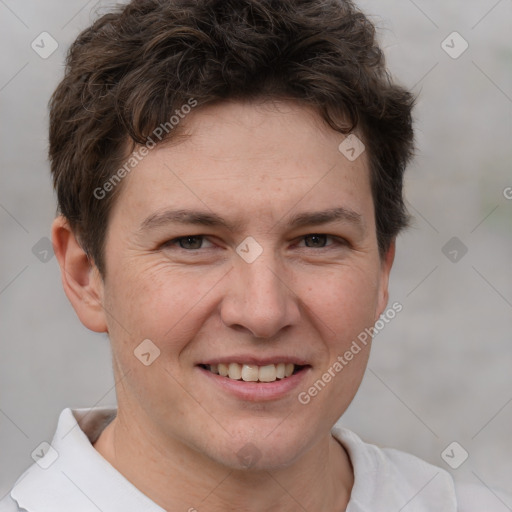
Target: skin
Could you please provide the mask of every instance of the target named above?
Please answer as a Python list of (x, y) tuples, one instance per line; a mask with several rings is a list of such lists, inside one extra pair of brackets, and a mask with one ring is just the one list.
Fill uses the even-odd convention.
[[(108, 332), (111, 341), (119, 412), (94, 445), (96, 449), (133, 484), (166, 510), (232, 511), (344, 511), (354, 482), (351, 463), (344, 449), (329, 432), (355, 396), (366, 367), (369, 351), (366, 347), (305, 406), (298, 401), (297, 394), (308, 389), (347, 350), (360, 332), (373, 325), (386, 308), (394, 244), (383, 258), (379, 255), (366, 153), (351, 163), (337, 148), (345, 136), (329, 128), (314, 111), (292, 102), (239, 103), (229, 102), (192, 111), (185, 120), (188, 139), (155, 147), (125, 180), (110, 217), (105, 247), (106, 276), (101, 276), (80, 247), (64, 218), (54, 220), (53, 239), (61, 269), (64, 289), (84, 325), (95, 332)], [(239, 354), (252, 354), (256, 357), (296, 356), (306, 360), (309, 366), (298, 388), (276, 400), (243, 400), (218, 387), (197, 366), (199, 362)], [(189, 209), (218, 214), (236, 226), (226, 227), (161, 222), (157, 226), (140, 228), (146, 219), (168, 209)], [(289, 222), (294, 215), (342, 207), (358, 217), (291, 228)], [(148, 338), (160, 349), (160, 356), (146, 367), (134, 355), (135, 348)], [(264, 252), (249, 264), (235, 250), (248, 235), (255, 239)], [(237, 453), (250, 443), (254, 463), (247, 469)], [(179, 237), (201, 236), (182, 248), (178, 242), (164, 244)], [(328, 234), (312, 239), (310, 234)]]

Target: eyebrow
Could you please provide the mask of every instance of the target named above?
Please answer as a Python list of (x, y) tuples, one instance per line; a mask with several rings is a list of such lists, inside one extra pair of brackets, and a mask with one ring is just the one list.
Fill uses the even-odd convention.
[(154, 213), (145, 219), (141, 224), (139, 230), (144, 231), (150, 229), (164, 226), (171, 223), (188, 224), (218, 227), (223, 227), (229, 230), (235, 230), (239, 225), (239, 223), (231, 223), (224, 219), (220, 216), (212, 212), (199, 211), (183, 209), (177, 210), (166, 210)]
[[(213, 227), (222, 227), (232, 231), (238, 231), (242, 226), (241, 221), (233, 222), (229, 222), (218, 214), (211, 212), (182, 209), (177, 210), (165, 210), (154, 213), (147, 217), (140, 225), (139, 230), (144, 231), (164, 226), (173, 223), (199, 225)], [(306, 226), (326, 224), (331, 222), (340, 221), (346, 222), (354, 225), (362, 229), (364, 226), (363, 218), (360, 214), (350, 209), (342, 207), (338, 207), (320, 211), (304, 212), (294, 215), (287, 223), (288, 227), (294, 229)], [(277, 224), (283, 223), (280, 220)]]
[(338, 207), (321, 211), (311, 212), (306, 212), (294, 215), (289, 222), (289, 226), (293, 228), (304, 227), (304, 226), (325, 224), (337, 221), (344, 221), (362, 228), (364, 224), (362, 215), (350, 209), (342, 207)]

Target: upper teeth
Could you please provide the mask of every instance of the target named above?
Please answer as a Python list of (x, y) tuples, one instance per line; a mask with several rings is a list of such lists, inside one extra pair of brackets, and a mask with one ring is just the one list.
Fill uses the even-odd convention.
[(251, 382), (272, 382), (276, 380), (291, 376), (296, 366), (292, 363), (285, 363), (271, 364), (263, 366), (259, 366), (251, 364), (245, 364), (241, 365), (237, 363), (230, 363), (228, 364), (221, 363), (209, 365), (210, 371), (216, 374), (236, 380), (241, 380)]

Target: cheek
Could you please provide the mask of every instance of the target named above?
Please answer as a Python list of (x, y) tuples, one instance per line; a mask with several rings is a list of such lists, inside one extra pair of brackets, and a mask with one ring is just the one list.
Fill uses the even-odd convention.
[(333, 425), (346, 410), (357, 392), (366, 369), (371, 345), (371, 338), (365, 330), (372, 326), (377, 300), (376, 272), (368, 268), (354, 272), (353, 267), (350, 271), (333, 273), (326, 279), (323, 287), (308, 287), (309, 295), (308, 307), (311, 311), (310, 317), (315, 323), (315, 330), (319, 332), (323, 342), (319, 348), (317, 369), (314, 376), (298, 397), (299, 402), (309, 416), (326, 425)]
[(348, 343), (363, 330), (373, 324), (378, 301), (378, 283), (375, 271), (370, 268), (347, 269), (347, 268), (328, 273), (323, 276), (320, 285), (310, 284), (304, 296), (304, 304), (314, 313), (313, 318), (318, 318), (318, 328), (327, 333), (327, 337), (336, 344), (343, 344)]
[(198, 317), (208, 294), (219, 280), (219, 276), (207, 274), (202, 276), (167, 267), (163, 265), (153, 265), (149, 268), (139, 264), (134, 269), (127, 265), (113, 273), (106, 289), (105, 300), (106, 308), (109, 314), (109, 333), (113, 345), (123, 349), (122, 352), (130, 352), (145, 339), (150, 339), (156, 343), (161, 350), (178, 351), (186, 344), (192, 335), (191, 329), (198, 329), (202, 326)]

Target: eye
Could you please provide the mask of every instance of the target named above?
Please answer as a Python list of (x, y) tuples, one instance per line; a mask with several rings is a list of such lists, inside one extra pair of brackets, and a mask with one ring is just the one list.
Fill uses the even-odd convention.
[(303, 237), (304, 242), (306, 247), (315, 248), (322, 248), (332, 244), (327, 243), (328, 241), (333, 239), (333, 237), (329, 235), (323, 234), (308, 234)]
[(209, 248), (204, 246), (205, 242), (210, 244), (210, 248), (212, 246), (211, 242), (207, 241), (203, 235), (190, 235), (187, 236), (176, 238), (165, 243), (162, 247), (169, 248), (175, 246), (177, 246), (182, 249), (191, 251), (200, 249)]

